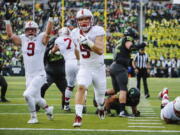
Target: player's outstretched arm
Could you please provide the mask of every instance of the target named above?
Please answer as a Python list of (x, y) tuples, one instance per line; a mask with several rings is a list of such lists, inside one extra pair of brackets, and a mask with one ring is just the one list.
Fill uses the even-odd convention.
[(50, 4), (50, 2), (48, 2), (49, 10), (49, 17), (48, 22), (46, 27), (44, 36), (43, 37), (43, 44), (46, 45), (47, 45), (48, 42), (50, 38), (50, 34), (52, 30), (53, 26), (53, 8)]
[(8, 36), (16, 45), (20, 45), (21, 44), (21, 40), (20, 37), (13, 33), (12, 28), (10, 21), (11, 18), (13, 14), (13, 13), (14, 12), (10, 13), (8, 8), (6, 5), (6, 10), (5, 17), (6, 21), (5, 19), (6, 27), (6, 32)]

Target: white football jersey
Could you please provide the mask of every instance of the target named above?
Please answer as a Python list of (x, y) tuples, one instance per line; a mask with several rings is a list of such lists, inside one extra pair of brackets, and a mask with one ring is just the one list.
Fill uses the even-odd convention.
[[(79, 28), (75, 28), (71, 33), (71, 36), (74, 42), (78, 47), (78, 49), (80, 52), (80, 65), (88, 67), (95, 67), (104, 65), (104, 55), (99, 55), (92, 51), (86, 49), (81, 45), (79, 44), (78, 40), (80, 36), (82, 33), (82, 32)], [(95, 42), (96, 37), (99, 36), (103, 36), (105, 35), (105, 31), (104, 31), (103, 27), (99, 26), (92, 26), (92, 27), (88, 33), (84, 34), (86, 36), (92, 41)]]
[(173, 101), (169, 102), (161, 111), (161, 116), (162, 116), (169, 119), (174, 120), (180, 120), (180, 117), (177, 117), (175, 114), (173, 107)]
[(64, 57), (65, 61), (69, 60), (76, 59), (75, 52), (74, 53), (75, 47), (75, 46), (70, 36), (61, 36), (59, 37), (55, 40), (55, 44), (58, 45), (59, 48), (61, 53)]
[(43, 33), (41, 33), (32, 39), (32, 40), (25, 36), (25, 34), (21, 35), (20, 36), (22, 42), (22, 46), (21, 48), (23, 55), (23, 59), (25, 68), (25, 72), (26, 76), (30, 76), (42, 74), (45, 74), (44, 61), (43, 63), (45, 50), (46, 47), (42, 44)]

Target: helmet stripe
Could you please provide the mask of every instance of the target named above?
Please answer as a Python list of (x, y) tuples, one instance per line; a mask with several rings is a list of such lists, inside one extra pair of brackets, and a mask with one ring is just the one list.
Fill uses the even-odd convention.
[(82, 8), (81, 14), (84, 15), (84, 10)]

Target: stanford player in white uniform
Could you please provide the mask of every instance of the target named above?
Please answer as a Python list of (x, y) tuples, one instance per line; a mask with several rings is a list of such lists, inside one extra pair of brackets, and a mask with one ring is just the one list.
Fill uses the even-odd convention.
[(50, 17), (45, 32), (38, 34), (38, 25), (34, 21), (30, 21), (26, 22), (25, 27), (25, 34), (19, 36), (14, 34), (13, 34), (11, 25), (9, 20), (6, 20), (6, 31), (8, 35), (9, 38), (17, 45), (21, 45), (21, 48), (23, 55), (24, 64), (25, 68), (26, 86), (26, 90), (25, 90), (23, 95), (25, 98), (27, 102), (31, 116), (30, 120), (27, 122), (31, 124), (38, 123), (37, 115), (36, 114), (35, 105), (37, 104), (45, 110), (49, 120), (53, 118), (53, 107), (48, 107), (45, 100), (40, 96), (40, 91), (41, 87), (46, 81), (46, 75), (44, 67), (43, 58), (44, 58), (45, 46), (47, 45), (49, 38), (50, 33), (53, 25), (52, 21), (54, 21)]
[(66, 27), (64, 27), (60, 29), (58, 33), (59, 33), (59, 37), (55, 40), (55, 45), (51, 51), (53, 53), (58, 50), (60, 50), (60, 53), (64, 56), (65, 62), (65, 67), (66, 75), (67, 85), (68, 85), (65, 91), (65, 103), (64, 110), (66, 111), (70, 111), (70, 107), (69, 104), (73, 89), (75, 85), (77, 72), (78, 72), (78, 62), (79, 56), (77, 50), (75, 50), (75, 46), (70, 35), (70, 30)]
[(78, 88), (75, 97), (75, 114), (76, 114), (74, 123), (73, 124), (74, 127), (80, 127), (82, 123), (82, 113), (85, 96), (85, 90), (92, 84), (93, 84), (95, 96), (95, 99), (98, 105), (98, 115), (100, 119), (104, 119), (105, 118), (104, 107), (104, 101), (106, 86), (106, 77), (105, 72), (104, 57), (103, 52), (104, 54), (104, 40), (105, 32), (103, 28), (99, 26), (93, 26), (93, 16), (90, 10), (86, 9), (82, 9), (77, 12), (76, 16), (78, 28), (74, 29), (71, 33), (71, 36), (78, 49), (80, 53), (80, 65), (79, 70), (77, 76), (77, 80)]
[(169, 99), (168, 94), (168, 90), (169, 89), (165, 88), (159, 93), (159, 98), (162, 99), (161, 108), (162, 108), (161, 111), (160, 115), (161, 119), (165, 121), (167, 123), (175, 123), (180, 122), (180, 96), (176, 97), (175, 100), (170, 102)]

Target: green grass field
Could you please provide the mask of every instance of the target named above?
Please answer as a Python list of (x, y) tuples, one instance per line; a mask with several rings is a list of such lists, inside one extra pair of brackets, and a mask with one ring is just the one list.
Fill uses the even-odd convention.
[[(0, 135), (38, 135), (53, 135), (57, 134), (62, 135), (77, 135), (102, 134), (106, 134), (110, 135), (114, 134), (137, 135), (144, 135), (145, 133), (148, 135), (154, 135), (158, 134), (162, 135), (167, 134), (180, 135), (180, 125), (171, 124), (165, 124), (164, 121), (160, 120), (159, 113), (160, 115), (160, 101), (157, 97), (160, 90), (164, 87), (168, 87), (170, 90), (169, 92), (170, 100), (173, 100), (175, 97), (180, 95), (180, 84), (179, 86), (180, 79), (160, 78), (149, 78), (148, 81), (150, 92), (151, 97), (149, 99), (145, 99), (144, 96), (143, 91), (141, 91), (141, 100), (138, 108), (141, 112), (141, 117), (135, 118), (131, 118), (109, 117), (107, 116), (105, 120), (100, 120), (94, 113), (96, 109), (92, 106), (93, 95), (93, 91), (92, 87), (89, 88), (87, 100), (87, 113), (83, 115), (83, 124), (81, 128), (73, 128), (72, 125), (74, 118), (74, 96), (72, 97), (71, 104), (72, 112), (68, 113), (61, 110), (60, 104), (60, 97), (61, 95), (58, 89), (53, 85), (49, 88), (46, 94), (46, 99), (48, 104), (55, 106), (54, 115), (54, 120), (50, 121), (47, 118), (42, 109), (38, 114), (39, 123), (32, 125), (26, 123), (29, 119), (29, 115), (27, 106), (25, 101), (22, 95), (25, 88), (25, 81), (24, 77), (6, 77), (8, 84), (7, 99), (11, 101), (8, 103), (0, 103)], [(135, 87), (135, 78), (130, 79), (130, 85)], [(110, 78), (107, 78), (108, 82), (107, 87), (110, 88), (112, 87)], [(130, 108), (126, 109), (131, 113)], [(76, 90), (75, 88), (73, 95)]]

